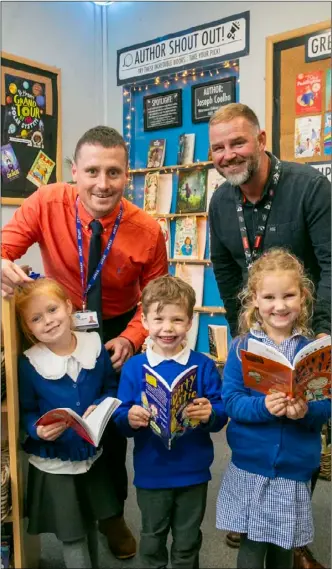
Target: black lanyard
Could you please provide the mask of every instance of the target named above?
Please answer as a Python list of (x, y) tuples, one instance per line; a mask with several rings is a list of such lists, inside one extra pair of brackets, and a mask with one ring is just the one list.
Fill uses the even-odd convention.
[(272, 172), (271, 181), (268, 190), (268, 195), (264, 206), (261, 211), (261, 218), (259, 221), (254, 241), (254, 245), (251, 251), (246, 227), (244, 219), (243, 205), (242, 196), (238, 196), (236, 205), (237, 213), (241, 235), (247, 269), (249, 269), (254, 261), (258, 258), (262, 245), (267, 223), (268, 217), (271, 209), (275, 191), (279, 181), (281, 173), (281, 162), (274, 156), (275, 162)]

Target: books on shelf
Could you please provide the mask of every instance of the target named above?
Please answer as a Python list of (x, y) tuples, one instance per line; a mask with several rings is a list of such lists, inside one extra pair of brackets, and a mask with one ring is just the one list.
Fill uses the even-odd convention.
[(214, 168), (209, 168), (207, 176), (207, 201), (206, 208), (208, 212), (209, 208), (209, 207), (212, 196), (216, 189), (225, 182), (225, 178)]
[(176, 213), (185, 213), (206, 212), (206, 187), (207, 173), (206, 169), (193, 169), (180, 171), (178, 177), (178, 184), (176, 208)]
[(198, 242), (197, 221), (195, 216), (190, 216), (192, 217), (178, 218), (176, 220), (175, 234), (174, 255), (175, 259), (198, 259)]
[(158, 217), (157, 220), (161, 228), (165, 241), (167, 256), (168, 260), (170, 257), (170, 226), (169, 219), (168, 219), (164, 217)]
[(173, 178), (171, 173), (167, 174), (159, 174), (159, 183), (157, 199), (157, 213), (166, 214), (170, 213), (171, 208), (172, 196), (172, 182)]
[(179, 136), (178, 149), (178, 155), (177, 164), (180, 165), (192, 164), (194, 161), (195, 136), (195, 134), (182, 134)]
[(150, 214), (155, 214), (157, 211), (157, 206), (159, 183), (159, 172), (150, 172), (145, 175), (144, 186), (144, 203), (143, 207), (146, 212)]
[(183, 434), (187, 429), (196, 427), (200, 422), (191, 420), (186, 417), (185, 410), (187, 406), (197, 395), (197, 365), (192, 366), (182, 372), (175, 378), (170, 386), (163, 377), (147, 365), (143, 364), (143, 385), (141, 397), (142, 405), (145, 409), (149, 410), (151, 414), (150, 423), (150, 427), (154, 433), (160, 437), (166, 448), (170, 450), (173, 442), (175, 438)]
[(154, 140), (151, 140), (149, 145), (147, 163), (147, 168), (158, 168), (162, 167), (164, 163), (166, 143), (166, 139), (158, 139)]
[(212, 325), (208, 324), (208, 331), (209, 351), (211, 355), (219, 361), (225, 362), (227, 358), (228, 348), (228, 333), (227, 326), (219, 325)]
[(96, 447), (98, 446), (106, 426), (113, 413), (121, 403), (119, 399), (107, 397), (94, 409), (85, 420), (70, 408), (57, 408), (49, 411), (40, 417), (36, 423), (36, 426), (43, 425), (44, 427), (53, 423), (66, 422), (67, 426), (73, 428), (77, 433), (80, 436)]
[(175, 271), (175, 275), (183, 280), (193, 288), (195, 292), (196, 296), (196, 302), (195, 306), (202, 306), (203, 302), (204, 273), (204, 265), (197, 265), (183, 264), (177, 263)]
[(331, 336), (326, 336), (312, 342), (300, 350), (295, 357), (292, 365), (286, 357), (273, 347), (265, 345), (257, 340), (249, 338), (247, 350), (241, 350), (244, 382), (245, 386), (265, 394), (277, 391), (283, 392), (292, 397), (299, 396), (309, 400), (320, 400), (331, 396)]
[(195, 350), (197, 341), (199, 326), (199, 313), (195, 312), (197, 313), (194, 313), (192, 321), (192, 325), (190, 329), (187, 333), (187, 345), (188, 345), (190, 349)]

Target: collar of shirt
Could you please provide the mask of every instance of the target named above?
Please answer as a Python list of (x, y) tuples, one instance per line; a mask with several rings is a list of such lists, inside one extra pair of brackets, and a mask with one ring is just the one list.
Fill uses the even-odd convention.
[[(272, 341), (262, 328), (261, 328), (258, 323), (257, 327), (250, 328), (250, 334), (258, 338), (270, 339)], [(286, 341), (298, 336), (302, 335), (300, 331), (296, 329), (293, 329), (291, 336), (284, 341)]]
[(161, 363), (166, 360), (172, 360), (183, 365), (187, 364), (189, 359), (191, 350), (187, 343), (180, 352), (173, 356), (168, 358), (157, 353), (153, 351), (153, 341), (148, 337), (146, 341), (147, 345), (146, 356), (149, 364), (151, 367), (155, 367)]
[[(97, 219), (102, 224), (104, 231), (113, 228), (115, 221), (120, 209), (120, 201), (113, 211), (109, 213), (109, 214)], [(89, 213), (88, 213), (80, 199), (78, 201), (78, 212), (79, 218), (84, 229), (88, 230), (90, 222), (96, 219)], [(124, 216), (126, 209), (125, 201), (126, 200), (122, 199), (123, 209), (123, 216)]]
[(275, 156), (269, 152), (266, 151), (266, 153), (270, 159), (271, 163), (270, 171), (266, 182), (261, 196), (259, 200), (255, 203), (251, 202), (247, 199), (244, 200), (244, 195), (241, 190), (239, 186), (238, 185), (235, 189), (236, 195), (242, 199), (242, 204), (247, 207), (256, 207), (264, 200), (267, 195), (268, 189), (269, 189), (276, 160)]
[(54, 353), (43, 343), (36, 344), (23, 353), (29, 360), (31, 364), (44, 379), (52, 380), (56, 380), (61, 378), (68, 373), (68, 370), (72, 368), (72, 364), (73, 360), (79, 364), (80, 368), (89, 369), (93, 369), (100, 354), (102, 345), (100, 337), (97, 332), (74, 332), (77, 339), (77, 344), (75, 349), (72, 354), (61, 356)]

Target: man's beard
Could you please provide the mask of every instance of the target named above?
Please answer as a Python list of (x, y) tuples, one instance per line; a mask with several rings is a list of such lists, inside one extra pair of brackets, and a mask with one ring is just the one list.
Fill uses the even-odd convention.
[[(251, 157), (247, 159), (245, 164), (245, 168), (242, 172), (238, 173), (227, 173), (224, 168), (220, 168), (220, 172), (232, 186), (240, 186), (245, 184), (249, 182), (259, 169), (260, 165), (260, 154), (258, 151), (257, 154), (252, 155)], [(234, 161), (233, 164), (237, 164)]]

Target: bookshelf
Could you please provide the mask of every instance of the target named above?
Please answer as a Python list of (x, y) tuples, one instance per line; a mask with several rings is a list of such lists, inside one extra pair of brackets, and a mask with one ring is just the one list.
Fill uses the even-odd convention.
[(134, 174), (144, 174), (150, 172), (171, 173), (175, 173), (181, 170), (209, 167), (214, 165), (212, 161), (208, 161), (200, 162), (198, 161), (193, 163), (184, 165), (176, 165), (164, 166), (156, 168), (143, 168), (129, 169), (128, 171), (129, 175)]

